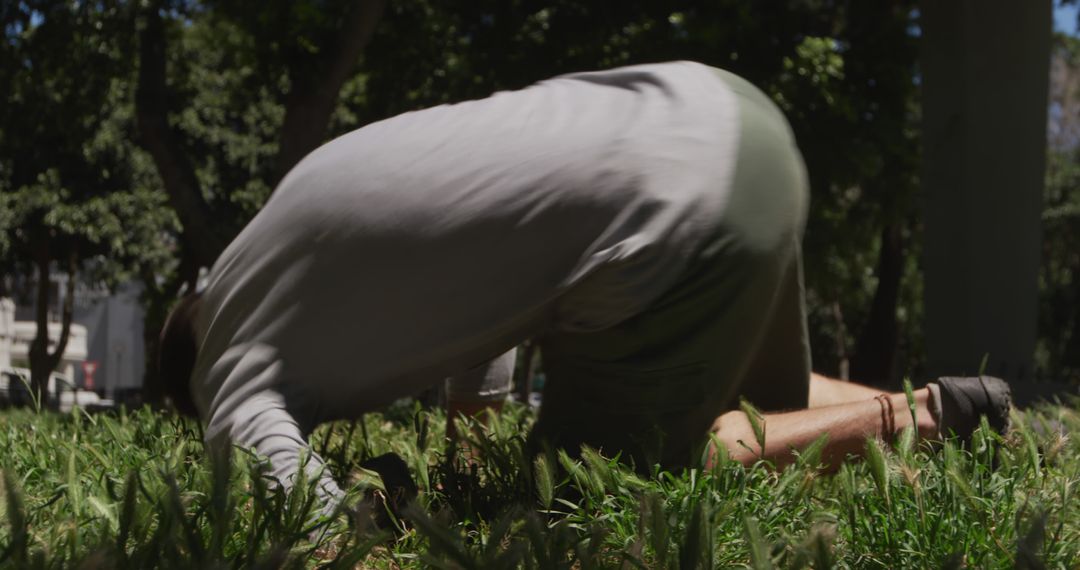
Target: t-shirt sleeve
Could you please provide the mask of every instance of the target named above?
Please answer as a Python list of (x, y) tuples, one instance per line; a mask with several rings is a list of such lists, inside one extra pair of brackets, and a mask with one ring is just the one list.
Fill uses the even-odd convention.
[(280, 386), (281, 365), (272, 356), (272, 351), (255, 348), (240, 354), (232, 350), (233, 358), (227, 352), (214, 368), (225, 377), (220, 389), (208, 404), (206, 439), (208, 444), (216, 448), (231, 445), (247, 450), (254, 450), (256, 455), (269, 461), (271, 481), (289, 490), (296, 484), (301, 465), (307, 465), (305, 470), (308, 480), (318, 479), (316, 490), (327, 512), (345, 496), (329, 473), (320, 457), (311, 450), (307, 440), (311, 427), (282, 393)]
[(325, 467), (323, 460), (311, 450), (307, 440), (307, 433), (285, 407), (278, 394), (267, 393), (255, 396), (233, 415), (227, 438), (236, 446), (246, 450), (253, 449), (258, 456), (268, 460), (273, 481), (288, 490), (295, 485), (300, 468), (306, 462), (306, 473), (308, 481), (318, 478), (317, 493), (326, 505), (333, 505), (344, 495)]
[(483, 402), (499, 401), (505, 399), (511, 389), (513, 374), (516, 358), (516, 348), (492, 360), (474, 368), (464, 373), (447, 379), (446, 384), (447, 399), (458, 401)]

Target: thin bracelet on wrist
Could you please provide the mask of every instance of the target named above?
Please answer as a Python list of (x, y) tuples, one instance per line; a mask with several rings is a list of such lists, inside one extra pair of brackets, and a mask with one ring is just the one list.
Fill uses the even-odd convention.
[(891, 399), (887, 394), (880, 394), (874, 397), (878, 401), (881, 408), (882, 422), (882, 438), (885, 442), (890, 444), (894, 443), (896, 431), (895, 415)]

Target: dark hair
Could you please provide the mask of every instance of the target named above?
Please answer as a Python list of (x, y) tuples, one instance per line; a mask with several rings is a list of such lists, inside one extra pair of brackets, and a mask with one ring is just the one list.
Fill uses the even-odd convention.
[(182, 297), (171, 311), (161, 332), (158, 359), (158, 376), (165, 394), (179, 413), (196, 418), (198, 413), (193, 401), (190, 382), (198, 351), (195, 329), (195, 319), (201, 305), (201, 298), (199, 294), (189, 294)]

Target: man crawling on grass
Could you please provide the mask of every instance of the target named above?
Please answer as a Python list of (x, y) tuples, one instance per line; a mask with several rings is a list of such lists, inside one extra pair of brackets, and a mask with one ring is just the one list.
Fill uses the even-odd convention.
[[(1008, 424), (1009, 394), (1006, 383), (990, 377), (944, 378), (914, 392), (915, 414), (904, 397), (810, 373), (799, 246), (809, 200), (803, 163), (786, 119), (763, 93), (735, 75), (692, 62), (675, 62), (561, 76), (516, 92), (409, 113), (349, 133), (312, 152), (283, 180), (268, 202), (217, 261), (202, 292), (186, 296), (173, 311), (162, 334), (161, 373), (176, 408), (204, 419), (211, 444), (231, 442), (267, 457), (279, 482), (289, 486), (308, 447), (307, 436), (320, 422), (354, 418), (447, 379), (449, 413), (498, 409), (509, 392), (515, 346), (530, 337), (540, 343), (548, 380), (532, 441), (573, 451), (586, 444), (646, 469), (655, 463), (671, 468), (698, 462), (712, 434), (737, 461), (787, 463), (793, 452), (828, 434), (824, 459), (833, 463), (862, 450), (866, 436), (888, 438), (910, 425), (925, 439), (948, 433), (968, 437), (983, 414), (998, 431)], [(766, 447), (762, 450), (739, 403), (744, 398), (765, 413)], [(324, 471), (321, 489), (334, 498), (341, 492)]]

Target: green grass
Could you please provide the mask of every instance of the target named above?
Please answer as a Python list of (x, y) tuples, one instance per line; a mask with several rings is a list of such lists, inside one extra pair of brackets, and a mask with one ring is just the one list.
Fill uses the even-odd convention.
[[(447, 450), (440, 413), (417, 412), (406, 406), (354, 423), (323, 428), (311, 438), (349, 490), (349, 507), (320, 528), (313, 496), (305, 487), (287, 496), (268, 488), (259, 465), (244, 453), (209, 466), (196, 424), (142, 410), (111, 416), (62, 416), (19, 411), (0, 414), (0, 461), (4, 474), (0, 504), (0, 567), (29, 568), (247, 568), (359, 567), (544, 568), (849, 567), (853, 568), (1024, 567), (1077, 568), (1080, 563), (1080, 442), (1052, 429), (1035, 429), (1055, 420), (1070, 434), (1080, 429), (1080, 414), (1074, 406), (1048, 407), (1015, 415), (1016, 429), (1006, 438), (979, 431), (968, 452), (949, 443), (935, 451), (915, 445), (908, 433), (891, 449), (870, 441), (870, 460), (846, 465), (833, 475), (822, 474), (812, 449), (785, 471), (731, 464), (642, 477), (588, 450), (578, 462), (564, 455), (531, 459), (525, 455), (523, 437), (532, 418), (522, 407), (513, 407), (472, 443), (482, 457), (471, 464)], [(364, 459), (391, 450), (404, 457), (421, 493), (395, 531), (373, 529), (364, 497), (377, 496), (379, 480), (358, 466)]]

